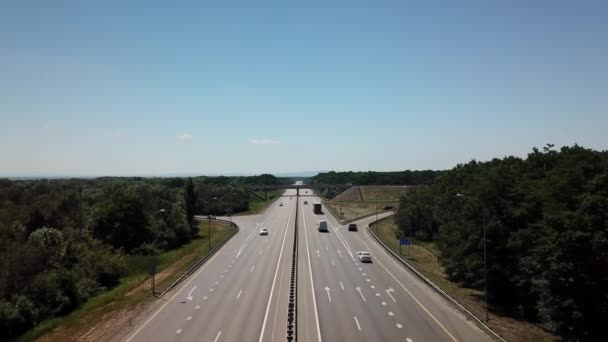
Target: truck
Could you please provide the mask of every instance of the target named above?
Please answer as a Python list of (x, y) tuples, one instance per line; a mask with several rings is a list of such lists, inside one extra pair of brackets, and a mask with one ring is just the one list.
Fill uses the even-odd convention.
[(318, 231), (321, 232), (328, 232), (328, 228), (327, 223), (325, 220), (320, 220), (318, 224)]
[(320, 202), (314, 202), (313, 208), (313, 212), (316, 214), (322, 214), (322, 207)]

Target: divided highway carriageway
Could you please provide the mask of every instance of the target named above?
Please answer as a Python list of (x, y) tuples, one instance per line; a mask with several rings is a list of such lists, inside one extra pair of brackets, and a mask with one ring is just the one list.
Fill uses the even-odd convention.
[[(334, 219), (325, 208), (322, 214), (313, 214), (312, 203), (321, 200), (305, 189), (298, 197), (295, 190), (288, 190), (269, 207), (264, 214), (232, 217), (241, 230), (186, 280), (159, 299), (153, 308), (133, 321), (133, 327), (120, 339), (128, 342), (159, 341), (361, 341), (490, 341), (489, 337), (455, 308), (399, 263), (375, 241), (366, 228), (376, 217), (371, 217), (357, 221), (358, 231), (350, 231)], [(369, 251), (372, 257), (372, 263), (361, 263), (357, 256), (357, 251)], [(320, 220), (328, 221), (328, 232), (318, 232), (317, 225)], [(262, 228), (268, 229), (268, 235), (259, 235)], [(290, 311), (294, 314), (292, 323), (288, 321)]]

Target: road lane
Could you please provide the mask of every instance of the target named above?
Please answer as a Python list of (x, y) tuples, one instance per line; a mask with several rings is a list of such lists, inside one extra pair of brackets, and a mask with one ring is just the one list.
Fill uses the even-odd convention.
[[(315, 292), (318, 303), (322, 339), (327, 340), (347, 340), (352, 341), (386, 340), (441, 341), (485, 341), (490, 339), (475, 326), (467, 321), (461, 314), (419, 280), (398, 264), (374, 241), (367, 234), (365, 226), (373, 221), (374, 217), (359, 222), (359, 232), (350, 232), (330, 215), (315, 215), (310, 207), (303, 211), (307, 225), (311, 252), (320, 249), (320, 257), (312, 257), (311, 263), (315, 285)], [(356, 258), (356, 251), (367, 250), (371, 252), (374, 260), (372, 264), (362, 264)], [(330, 233), (320, 233), (316, 231), (316, 222), (322, 219), (327, 220), (330, 225)], [(328, 301), (324, 286), (329, 286), (332, 290), (332, 303)], [(352, 251), (355, 261), (342, 251)], [(336, 266), (331, 263), (332, 258)], [(357, 317), (357, 323), (353, 317)]]
[[(220, 341), (235, 341), (248, 340), (260, 334), (265, 310), (270, 297), (270, 291), (276, 264), (279, 259), (281, 244), (287, 228), (293, 227), (293, 222), (288, 222), (289, 214), (295, 215), (295, 203), (289, 203), (283, 197), (274, 202), (265, 216), (233, 217), (241, 229), (221, 250), (185, 283), (167, 295), (168, 301), (152, 316), (139, 320), (139, 326), (129, 336), (131, 341), (201, 341), (214, 341), (221, 330)], [(255, 224), (264, 222), (269, 231), (269, 236), (260, 236), (258, 233), (260, 226)], [(192, 300), (188, 300), (188, 293), (194, 286), (198, 286), (192, 293)], [(277, 204), (281, 202), (285, 203), (282, 207)], [(239, 299), (235, 299), (240, 291)]]

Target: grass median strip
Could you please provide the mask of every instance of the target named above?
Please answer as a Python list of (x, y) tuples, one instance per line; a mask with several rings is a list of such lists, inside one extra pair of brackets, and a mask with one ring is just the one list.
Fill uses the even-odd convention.
[[(161, 291), (174, 281), (209, 252), (209, 228), (208, 221), (201, 221), (199, 225), (199, 236), (188, 243), (176, 249), (154, 256), (143, 256), (139, 255), (127, 257), (128, 270), (118, 286), (92, 298), (69, 315), (48, 320), (43, 322), (33, 330), (21, 337), (19, 341), (32, 341), (38, 339), (43, 341), (102, 340), (131, 324), (131, 319), (144, 309), (144, 304), (154, 298), (151, 293), (151, 286), (149, 273), (151, 264), (156, 263), (156, 289), (157, 293)], [(229, 223), (220, 221), (211, 221), (211, 248), (215, 247), (234, 230)]]
[[(448, 279), (439, 260), (439, 253), (434, 243), (430, 242), (420, 242), (414, 241), (413, 245), (399, 247), (399, 241), (396, 234), (397, 226), (391, 216), (369, 226), (371, 227), (389, 248), (406, 260), (413, 266), (449, 295), (473, 313), (478, 317), (484, 317), (483, 291), (460, 287)], [(532, 323), (506, 316), (499, 313), (493, 312), (487, 325), (508, 341), (556, 341), (555, 337)]]

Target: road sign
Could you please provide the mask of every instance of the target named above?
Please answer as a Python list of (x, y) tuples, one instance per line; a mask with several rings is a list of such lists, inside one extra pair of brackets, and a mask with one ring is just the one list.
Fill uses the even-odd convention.
[(400, 238), (400, 245), (411, 245), (412, 243), (412, 241), (411, 240), (402, 238), (401, 240)]

